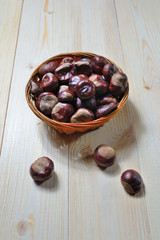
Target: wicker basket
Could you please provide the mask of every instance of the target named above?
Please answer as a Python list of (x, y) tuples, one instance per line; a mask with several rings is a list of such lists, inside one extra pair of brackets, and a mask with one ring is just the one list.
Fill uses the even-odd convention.
[[(76, 124), (61, 122), (55, 121), (49, 118), (44, 115), (39, 111), (37, 109), (35, 105), (35, 101), (34, 100), (30, 94), (30, 82), (33, 77), (38, 71), (40, 67), (44, 64), (56, 59), (62, 60), (65, 56), (72, 56), (70, 57), (76, 56), (77, 58), (88, 57), (92, 57), (97, 56), (96, 54), (85, 52), (74, 52), (72, 53), (66, 53), (57, 55), (47, 60), (37, 67), (33, 73), (32, 74), (26, 86), (25, 91), (26, 99), (29, 106), (36, 116), (42, 120), (43, 121), (55, 128), (59, 133), (63, 133), (70, 134), (77, 132), (85, 132), (89, 130), (93, 130), (98, 128), (102, 126), (112, 118), (122, 109), (125, 104), (128, 97), (129, 91), (129, 83), (127, 86), (126, 92), (122, 99), (118, 104), (117, 108), (112, 112), (106, 116), (95, 120), (94, 121)], [(116, 64), (117, 68), (118, 66), (119, 71), (123, 72), (121, 68)], [(112, 61), (106, 58), (107, 61), (113, 63)]]

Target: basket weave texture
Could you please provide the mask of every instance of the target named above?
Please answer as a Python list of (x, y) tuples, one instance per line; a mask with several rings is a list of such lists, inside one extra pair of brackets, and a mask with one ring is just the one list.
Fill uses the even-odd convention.
[[(32, 74), (26, 86), (25, 91), (26, 99), (29, 106), (35, 115), (43, 121), (45, 122), (56, 129), (59, 133), (65, 133), (69, 135), (76, 132), (85, 132), (91, 130), (97, 129), (97, 128), (101, 127), (118, 113), (124, 106), (127, 100), (129, 93), (129, 84), (127, 84), (127, 86), (125, 94), (121, 100), (118, 104), (117, 108), (112, 112), (106, 116), (95, 120), (94, 121), (76, 124), (71, 123), (59, 122), (51, 119), (44, 115), (36, 108), (34, 99), (30, 93), (30, 82), (35, 74), (37, 74), (38, 71), (41, 66), (51, 61), (56, 60), (60, 60), (67, 56), (81, 58), (86, 57), (90, 58), (99, 55), (95, 54), (86, 52), (75, 52), (71, 53), (65, 53), (57, 55), (47, 60), (37, 67), (33, 73)], [(107, 61), (115, 64), (118, 68), (120, 72), (123, 72), (121, 68), (111, 60), (106, 58)]]

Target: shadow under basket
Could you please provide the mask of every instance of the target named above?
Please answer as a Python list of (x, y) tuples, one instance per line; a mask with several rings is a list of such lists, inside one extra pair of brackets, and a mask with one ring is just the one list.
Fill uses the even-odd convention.
[[(26, 99), (29, 106), (35, 115), (43, 121), (45, 122), (56, 129), (59, 133), (65, 133), (69, 135), (73, 133), (80, 132), (85, 132), (90, 130), (94, 130), (100, 127), (101, 127), (118, 113), (124, 106), (127, 100), (129, 93), (129, 84), (127, 81), (127, 86), (126, 91), (122, 99), (121, 100), (118, 104), (116, 109), (112, 112), (106, 116), (95, 120), (90, 122), (81, 123), (75, 124), (71, 123), (59, 122), (51, 119), (44, 115), (36, 108), (34, 99), (30, 93), (30, 82), (35, 74), (36, 74), (41, 66), (53, 60), (57, 60), (62, 61), (60, 60), (67, 56), (78, 58), (76, 59), (86, 57), (90, 58), (99, 55), (95, 54), (86, 52), (75, 52), (71, 53), (66, 53), (57, 55), (47, 60), (37, 67), (33, 73), (32, 74), (26, 86), (25, 91)], [(116, 64), (112, 61), (106, 58), (105, 58), (108, 62), (113, 63), (116, 65), (120, 72), (123, 72), (121, 68)]]

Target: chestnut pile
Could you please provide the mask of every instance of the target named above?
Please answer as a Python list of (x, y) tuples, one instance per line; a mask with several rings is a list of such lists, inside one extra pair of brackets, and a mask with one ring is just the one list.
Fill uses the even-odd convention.
[(99, 118), (106, 116), (116, 108), (119, 101), (121, 100), (125, 93), (127, 85), (127, 77), (124, 73), (120, 72), (116, 66), (108, 61), (102, 56), (96, 56), (92, 58), (87, 58), (65, 57), (61, 61), (57, 60), (52, 61), (40, 67), (38, 72), (32, 79), (30, 83), (30, 93), (34, 98), (36, 107), (40, 112), (54, 120), (61, 122), (79, 123), (92, 121)]

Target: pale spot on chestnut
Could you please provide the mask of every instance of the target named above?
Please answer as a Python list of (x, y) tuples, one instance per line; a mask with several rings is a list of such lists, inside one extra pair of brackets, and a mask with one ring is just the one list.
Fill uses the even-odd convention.
[(38, 97), (36, 101), (36, 106), (40, 112), (41, 112), (45, 115), (47, 116), (50, 115), (51, 112), (54, 106), (57, 104), (58, 100), (58, 99), (55, 94), (48, 92), (44, 92), (42, 93), (41, 93)]
[(108, 167), (113, 165), (115, 160), (115, 152), (113, 148), (107, 145), (103, 144), (101, 145), (100, 145), (95, 149), (94, 154), (94, 158), (98, 166), (104, 167)]
[(84, 108), (81, 108), (77, 110), (71, 118), (71, 123), (78, 123), (89, 122), (94, 120), (94, 116), (93, 112), (89, 110)]
[(42, 157), (38, 158), (34, 163), (33, 162), (30, 168), (30, 174), (33, 179), (37, 182), (43, 182), (45, 181), (51, 177), (53, 173), (54, 167), (53, 161), (47, 157)]
[(68, 103), (60, 103), (60, 102), (56, 104), (52, 110), (51, 116), (53, 120), (61, 122), (68, 122), (70, 121), (70, 117), (73, 115), (74, 111), (74, 109), (72, 105)]

